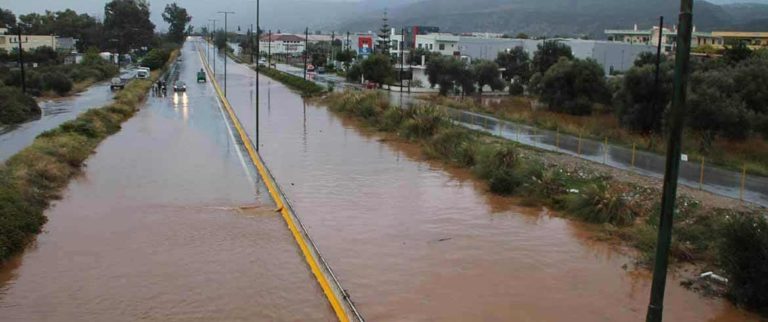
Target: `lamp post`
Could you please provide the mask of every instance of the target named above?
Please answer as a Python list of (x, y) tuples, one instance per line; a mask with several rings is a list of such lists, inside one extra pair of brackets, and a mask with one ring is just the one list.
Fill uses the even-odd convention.
[(259, 15), (260, 17), (259, 9), (260, 5), (258, 0), (256, 2), (256, 34), (257, 38), (256, 47), (256, 87), (255, 94), (256, 92), (255, 121), (255, 139), (256, 151), (259, 151), (259, 100), (259, 92), (260, 60), (260, 32)]
[(309, 54), (308, 47), (308, 27), (306, 27), (305, 32), (305, 41), (304, 68), (303, 67), (304, 72), (303, 75), (305, 81), (307, 78), (307, 59)]
[(228, 45), (226, 39), (227, 41), (227, 37), (228, 29), (227, 22), (228, 14), (234, 14), (234, 12), (228, 11), (219, 11), (218, 13), (224, 14), (225, 27), (224, 28), (225, 42), (225, 46), (224, 51), (225, 49), (224, 60), (224, 95), (226, 98), (227, 94), (227, 49)]
[[(215, 50), (216, 50), (215, 46), (215, 42), (216, 24), (217, 19), (208, 19), (208, 20), (213, 22), (213, 33), (210, 34), (210, 42), (213, 48), (212, 52), (215, 54)], [(215, 57), (211, 57), (211, 55), (209, 55), (209, 60), (213, 61), (213, 76), (215, 79), (216, 75), (216, 64)]]
[(646, 317), (646, 322), (662, 322), (663, 305), (668, 263), (669, 252), (672, 234), (673, 217), (675, 205), (681, 153), (681, 143), (682, 131), (686, 110), (686, 90), (688, 81), (692, 27), (692, 20), (693, 0), (681, 0), (679, 19), (679, 28), (677, 32), (677, 40), (672, 103), (670, 113), (671, 119), (668, 137), (667, 152), (659, 226), (658, 236), (650, 299)]

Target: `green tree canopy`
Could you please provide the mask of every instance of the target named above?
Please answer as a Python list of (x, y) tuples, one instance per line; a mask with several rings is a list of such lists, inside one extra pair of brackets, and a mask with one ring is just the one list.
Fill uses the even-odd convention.
[(620, 87), (614, 97), (614, 104), (618, 118), (622, 126), (641, 133), (654, 133), (661, 134), (664, 112), (671, 99), (673, 69), (673, 65), (667, 63), (660, 65), (660, 81), (658, 92), (655, 87), (655, 66), (647, 64), (630, 68), (621, 80)]
[(543, 74), (547, 72), (548, 69), (559, 61), (562, 56), (568, 59), (573, 59), (572, 52), (570, 46), (555, 40), (544, 41), (537, 46), (537, 50), (534, 54), (533, 65), (535, 71)]
[(382, 85), (385, 84), (391, 84), (395, 77), (393, 66), (390, 58), (388, 55), (380, 54), (375, 54), (362, 61), (361, 66), (363, 75), (365, 79)]
[(183, 42), (186, 29), (192, 18), (187, 12), (185, 8), (181, 7), (175, 2), (173, 3), (167, 4), (162, 15), (163, 20), (169, 24), (168, 36), (170, 40), (179, 43)]
[(470, 68), (463, 62), (453, 57), (437, 56), (431, 59), (427, 64), (426, 71), (431, 87), (438, 85), (440, 90), (440, 95), (447, 95), (449, 90), (457, 86), (461, 88), (463, 94), (470, 94), (474, 92), (476, 79), (475, 70)]
[(495, 60), (497, 64), (506, 69), (503, 73), (503, 78), (509, 81), (515, 76), (519, 76), (522, 81), (526, 83), (531, 76), (531, 62), (529, 54), (521, 47), (516, 47), (508, 52), (500, 52)]
[(105, 5), (104, 14), (104, 26), (108, 38), (107, 43), (114, 46), (121, 53), (126, 53), (130, 50), (150, 45), (153, 39), (155, 26), (150, 20), (150, 14), (149, 5), (146, 0), (112, 0)]
[[(634, 62), (634, 66), (638, 67), (646, 65), (655, 65), (656, 61), (656, 54), (652, 52), (643, 52), (638, 55), (638, 56)], [(666, 56), (662, 55), (661, 54), (660, 61), (663, 64), (666, 60)]]
[(499, 66), (495, 62), (487, 61), (481, 61), (474, 65), (474, 75), (476, 78), (477, 83), (479, 92), (483, 93), (482, 92), (483, 87), (487, 85), (491, 87), (492, 90), (503, 90), (505, 86), (504, 82), (501, 78), (501, 74), (499, 70)]
[(7, 9), (0, 8), (0, 27), (6, 28), (10, 28), (14, 26), (16, 23), (16, 17), (13, 13), (13, 12)]
[(595, 61), (591, 59), (586, 60), (561, 58), (559, 62), (554, 65), (542, 76), (539, 87), (541, 100), (547, 104), (549, 109), (556, 112), (562, 112), (574, 115), (586, 115), (590, 114), (595, 103), (608, 103), (610, 92), (604, 78), (603, 68)]

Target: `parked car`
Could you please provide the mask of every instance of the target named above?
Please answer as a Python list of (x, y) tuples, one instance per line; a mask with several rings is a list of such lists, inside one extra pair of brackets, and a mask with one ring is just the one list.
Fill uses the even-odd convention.
[(325, 74), (326, 70), (325, 71), (325, 67), (320, 66), (322, 67), (317, 67), (316, 72), (319, 74)]
[(147, 67), (139, 67), (138, 69), (137, 67), (136, 78), (143, 79), (148, 79), (150, 76), (150, 69)]
[(110, 84), (110, 89), (112, 90), (119, 89), (123, 89), (125, 86), (127, 82), (127, 80), (119, 77), (114, 77), (116, 78), (112, 78)]
[(176, 81), (173, 88), (174, 92), (185, 92), (186, 90), (186, 84), (182, 81)]

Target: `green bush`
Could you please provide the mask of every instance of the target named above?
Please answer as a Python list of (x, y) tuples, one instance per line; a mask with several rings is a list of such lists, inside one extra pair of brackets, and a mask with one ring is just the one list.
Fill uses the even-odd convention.
[(51, 90), (55, 92), (60, 95), (63, 95), (67, 93), (72, 89), (73, 85), (72, 81), (65, 75), (60, 72), (52, 72), (44, 74), (43, 80), (43, 86), (44, 90)]
[(729, 278), (729, 297), (735, 302), (746, 306), (752, 309), (760, 310), (764, 313), (768, 313), (768, 222), (765, 218), (765, 214), (749, 215), (736, 214), (728, 219), (723, 230), (723, 241), (720, 247), (720, 261)]
[(625, 226), (634, 223), (635, 218), (635, 214), (631, 209), (623, 190), (612, 186), (602, 181), (585, 186), (579, 193), (571, 194), (566, 197), (566, 208), (572, 214), (588, 222), (597, 223), (609, 223), (616, 226)]
[(475, 163), (475, 156), (477, 144), (476, 136), (465, 129), (452, 126), (441, 130), (426, 142), (426, 153), (434, 157), (438, 157), (444, 159), (461, 166), (473, 166)]
[(7, 86), (0, 86), (0, 124), (11, 124), (24, 122), (37, 117), (41, 116), (41, 110), (35, 99), (23, 93), (20, 88)]
[(445, 121), (443, 112), (437, 107), (433, 105), (422, 105), (413, 107), (405, 111), (405, 120), (401, 127), (401, 132), (405, 137), (413, 139), (430, 137), (435, 134)]
[(143, 66), (148, 67), (152, 70), (156, 70), (162, 68), (169, 58), (171, 52), (166, 50), (162, 49), (155, 48), (155, 49), (150, 50), (148, 54), (142, 59), (141, 64)]
[(311, 81), (306, 80), (301, 77), (288, 74), (275, 69), (270, 68), (260, 67), (259, 69), (260, 73), (284, 84), (290, 88), (300, 91), (303, 96), (312, 96), (320, 94), (324, 92), (324, 88)]
[(488, 181), (492, 192), (500, 194), (511, 194), (524, 184), (523, 179), (515, 170), (519, 165), (519, 157), (516, 146), (510, 142), (499, 146), (495, 145), (486, 145), (481, 147), (476, 154), (476, 163), (474, 169), (475, 173), (480, 177)]

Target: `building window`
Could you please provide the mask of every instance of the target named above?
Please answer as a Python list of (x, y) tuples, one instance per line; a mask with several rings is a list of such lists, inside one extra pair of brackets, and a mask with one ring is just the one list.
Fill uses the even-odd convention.
[(429, 50), (433, 50), (434, 48), (433, 49), (433, 44), (429, 44), (429, 48), (430, 46)]
[(418, 45), (419, 50), (420, 49), (422, 49), (422, 45), (420, 42)]
[(445, 50), (445, 44), (439, 44), (439, 50)]

